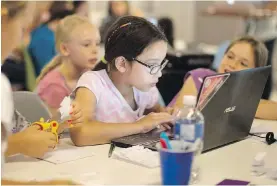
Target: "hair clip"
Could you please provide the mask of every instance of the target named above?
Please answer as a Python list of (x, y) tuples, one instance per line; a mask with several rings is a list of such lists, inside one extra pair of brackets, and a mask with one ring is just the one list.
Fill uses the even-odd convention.
[(127, 22), (129, 23), (126, 23), (120, 26), (112, 32), (111, 36), (108, 38), (108, 43), (110, 39), (114, 34), (116, 32), (121, 28), (131, 25), (131, 22)]
[(131, 25), (131, 22), (124, 24), (119, 27), (120, 28), (122, 28), (126, 26)]

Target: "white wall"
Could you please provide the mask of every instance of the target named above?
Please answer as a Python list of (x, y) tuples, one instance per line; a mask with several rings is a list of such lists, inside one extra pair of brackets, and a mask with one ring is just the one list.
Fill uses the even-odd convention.
[(196, 18), (195, 19), (195, 37), (194, 39), (199, 42), (203, 42), (211, 44), (218, 44), (225, 40), (231, 39), (238, 35), (239, 35), (244, 32), (244, 22), (241, 18), (227, 17), (211, 16), (203, 15), (202, 13), (206, 8), (214, 3), (215, 2), (209, 1), (197, 1), (196, 3), (195, 10), (194, 8)]
[[(135, 6), (139, 8), (144, 12), (146, 17), (157, 17), (157, 18), (166, 16), (172, 18), (175, 28), (175, 38), (184, 40), (186, 42), (205, 42), (211, 44), (219, 44), (221, 41), (232, 38), (242, 32), (243, 28), (243, 21), (238, 18), (226, 18), (203, 16), (201, 12), (215, 1), (130, 1), (130, 6)], [(107, 13), (107, 1), (90, 1), (91, 10), (91, 18), (95, 24), (100, 25), (102, 19)]]
[(153, 8), (153, 14), (157, 17), (169, 17), (173, 20), (175, 29), (175, 38), (184, 40), (186, 42), (191, 42), (195, 40), (194, 32), (195, 26), (195, 1), (164, 1), (160, 2), (155, 0)]
[[(195, 14), (194, 16), (195, 2), (193, 1), (152, 1), (148, 2), (144, 1), (130, 1), (130, 6), (135, 6), (139, 8), (144, 12), (146, 17), (158, 17), (156, 18), (167, 16), (173, 19), (175, 26), (175, 32), (176, 38), (181, 38), (188, 42), (194, 40), (194, 24)], [(91, 12), (90, 16), (93, 22), (99, 26), (103, 17), (107, 14), (107, 1), (90, 1)]]

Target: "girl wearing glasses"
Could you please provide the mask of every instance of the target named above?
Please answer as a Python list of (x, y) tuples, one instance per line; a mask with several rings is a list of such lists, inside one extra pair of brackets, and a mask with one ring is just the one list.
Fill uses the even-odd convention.
[(157, 82), (162, 75), (161, 71), (168, 62), (165, 58), (167, 50), (167, 39), (161, 30), (146, 20), (142, 18), (131, 16), (127, 16), (119, 19), (109, 28), (105, 45), (105, 60), (107, 63), (107, 68), (99, 71), (90, 71), (83, 74), (78, 82), (76, 92), (76, 101), (82, 105), (82, 111), (86, 122), (81, 126), (71, 130), (71, 137), (74, 143), (79, 146), (106, 143), (112, 139), (128, 135), (147, 132), (161, 125), (168, 128), (169, 127), (166, 123), (173, 121), (172, 110), (167, 112), (162, 108), (158, 104), (159, 93), (156, 87)]

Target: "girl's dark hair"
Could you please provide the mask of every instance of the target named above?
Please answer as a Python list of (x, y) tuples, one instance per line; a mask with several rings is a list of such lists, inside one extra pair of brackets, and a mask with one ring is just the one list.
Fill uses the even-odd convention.
[(59, 12), (61, 12), (65, 10), (69, 10), (69, 6), (68, 8), (69, 2), (67, 1), (53, 1), (49, 8), (49, 11), (50, 15), (55, 14)]
[[(109, 1), (108, 4), (108, 15), (113, 17), (117, 17), (114, 13), (112, 9), (112, 5), (113, 1)], [(121, 1), (125, 3), (127, 7), (127, 11), (126, 15), (130, 14), (129, 13), (129, 5), (128, 1)]]
[(249, 36), (243, 36), (231, 42), (231, 43), (227, 49), (225, 53), (227, 53), (235, 44), (243, 42), (250, 44), (252, 47), (254, 52), (255, 62), (255, 67), (262, 67), (267, 65), (268, 53), (268, 51), (266, 47), (262, 42), (258, 40), (253, 37)]
[(84, 1), (74, 0), (73, 3), (73, 11), (76, 12), (76, 11), (82, 4), (87, 2), (88, 1)]
[(164, 34), (160, 29), (145, 19), (140, 17), (130, 16), (126, 16), (120, 18), (109, 28), (105, 43), (105, 55), (104, 59), (110, 64), (113, 64), (113, 62), (117, 57), (121, 56), (125, 57), (129, 61), (133, 61), (133, 58), (135, 58), (142, 53), (145, 48), (151, 44), (157, 41), (163, 41), (167, 42), (166, 36)]
[(164, 32), (168, 40), (168, 42), (173, 48), (174, 46), (174, 29), (172, 20), (170, 18), (164, 17), (166, 18), (162, 18), (158, 20), (158, 25)]
[(74, 11), (70, 10), (64, 10), (60, 12), (56, 12), (56, 13), (51, 15), (50, 19), (46, 22), (44, 23), (47, 24), (51, 22), (56, 20), (60, 20), (70, 15), (74, 14)]
[(74, 13), (69, 7), (69, 2), (67, 1), (53, 1), (49, 9), (50, 19), (44, 24), (49, 24), (47, 23), (51, 22), (55, 20), (62, 19), (65, 17)]

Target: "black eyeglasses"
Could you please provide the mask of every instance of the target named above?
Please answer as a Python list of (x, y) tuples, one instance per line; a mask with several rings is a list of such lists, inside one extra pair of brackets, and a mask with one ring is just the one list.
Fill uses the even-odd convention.
[(145, 63), (141, 61), (136, 59), (137, 58), (133, 58), (133, 60), (149, 68), (150, 69), (150, 73), (151, 75), (155, 75), (156, 74), (166, 66), (168, 62), (168, 59), (164, 59), (160, 65), (150, 65)]

